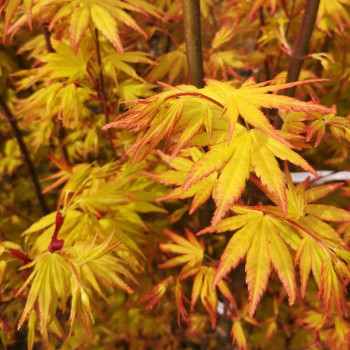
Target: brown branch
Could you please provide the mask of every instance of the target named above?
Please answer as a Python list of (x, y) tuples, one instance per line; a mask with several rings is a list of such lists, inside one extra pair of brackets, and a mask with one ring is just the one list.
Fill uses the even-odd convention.
[[(107, 95), (106, 95), (104, 79), (102, 67), (101, 49), (100, 48), (99, 33), (97, 29), (95, 29), (95, 38), (96, 46), (97, 58), (99, 69), (99, 87), (97, 90), (98, 97), (100, 98), (102, 102), (101, 102), (103, 110), (105, 117), (106, 124), (109, 124), (110, 122), (109, 112), (107, 102)], [(114, 148), (112, 138), (113, 140), (111, 129), (107, 129), (109, 144), (114, 158), (117, 159), (117, 156)]]
[(18, 126), (15, 118), (2, 96), (0, 96), (0, 105), (4, 112), (6, 118), (10, 124), (15, 136), (21, 152), (23, 158), (27, 165), (29, 173), (33, 183), (36, 195), (40, 204), (42, 210), (44, 214), (48, 214), (49, 212), (48, 206), (42, 193), (42, 191), (35, 168), (31, 159), (26, 145), (24, 141), (22, 133)]
[[(61, 150), (67, 164), (70, 164), (68, 152), (63, 142), (66, 136), (66, 129), (64, 128), (62, 120), (58, 120), (58, 128), (59, 128), (58, 132), (58, 136), (60, 143)], [(49, 30), (48, 29), (47, 24), (43, 24), (42, 27), (45, 39), (47, 51), (50, 53), (54, 53), (56, 52), (53, 47), (52, 45), (51, 38), (51, 34)]]
[[(307, 54), (308, 54), (309, 44), (314, 27), (320, 0), (307, 0), (301, 25), (297, 38), (295, 46), (291, 56), (291, 60), (289, 66), (287, 79), (287, 83), (291, 82), (298, 81), (299, 76), (304, 59)], [(285, 90), (285, 96), (293, 97), (295, 92), (296, 86)], [(280, 117), (276, 117), (274, 125), (278, 130), (282, 125), (283, 121)]]
[(47, 51), (51, 53), (55, 53), (56, 52), (53, 47), (51, 41), (51, 34), (49, 30), (47, 24), (43, 24), (42, 27), (45, 39)]
[[(301, 26), (298, 35), (295, 47), (292, 54), (290, 63), (288, 71), (287, 83), (297, 81), (300, 73), (304, 58), (308, 53), (310, 39), (313, 31), (319, 5), (320, 0), (308, 0), (306, 4)], [(290, 97), (294, 96), (296, 86), (286, 90), (285, 95)]]
[(191, 84), (194, 85), (198, 88), (204, 87), (204, 73), (202, 56), (201, 37), (200, 10), (200, 0), (182, 0), (183, 7), (184, 21), (184, 29), (186, 45), (186, 51), (190, 85)]

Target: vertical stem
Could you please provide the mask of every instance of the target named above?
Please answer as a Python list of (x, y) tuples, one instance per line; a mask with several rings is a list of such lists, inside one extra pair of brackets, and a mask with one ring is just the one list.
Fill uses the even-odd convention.
[(42, 210), (44, 214), (48, 214), (49, 210), (42, 192), (35, 168), (31, 159), (27, 148), (23, 138), (22, 133), (17, 124), (17, 122), (14, 116), (4, 100), (0, 95), (0, 105), (4, 112), (6, 118), (10, 124), (16, 138), (18, 144), (20, 148), (21, 153), (28, 167), (29, 175), (31, 178), (34, 186), (35, 192)]
[[(309, 44), (314, 27), (315, 23), (320, 0), (307, 0), (302, 22), (298, 35), (296, 44), (294, 49), (292, 55), (289, 67), (288, 72), (287, 82), (293, 82), (298, 80), (303, 61), (308, 52)], [(294, 96), (296, 86), (286, 90), (285, 95), (290, 97)]]
[(186, 46), (186, 50), (188, 66), (190, 84), (194, 85), (199, 88), (204, 87), (204, 81), (203, 83), (204, 73), (202, 56), (201, 37), (200, 10), (200, 0), (182, 0), (183, 5), (184, 23), (184, 27)]
[[(304, 58), (308, 52), (309, 44), (314, 27), (320, 0), (307, 0), (305, 8), (301, 26), (298, 34), (297, 39), (291, 58), (288, 71), (287, 82), (293, 82), (298, 80)], [(293, 97), (295, 92), (296, 86), (285, 90), (285, 96)], [(276, 116), (274, 125), (278, 130), (282, 125), (282, 119)]]
[[(189, 83), (199, 88), (204, 88), (204, 74), (202, 54), (201, 37), (200, 5), (200, 0), (182, 0), (184, 20), (184, 30), (186, 46), (187, 63), (189, 75)], [(211, 216), (213, 212), (211, 205), (211, 201), (209, 201), (201, 206), (201, 210), (199, 212), (199, 223), (202, 228), (207, 227), (210, 223)]]
[(51, 53), (55, 53), (55, 51), (52, 45), (51, 40), (51, 35), (46, 24), (43, 24), (42, 27), (46, 44), (47, 51)]
[[(58, 120), (58, 129), (59, 127), (58, 133), (58, 137), (60, 141), (60, 145), (62, 153), (67, 163), (68, 165), (69, 163), (69, 157), (68, 152), (66, 148), (63, 143), (63, 141), (66, 136), (66, 131), (63, 125), (63, 124), (62, 120)], [(43, 24), (42, 27), (45, 39), (47, 51), (50, 53), (54, 53), (56, 52), (53, 47), (51, 41), (51, 37), (50, 33), (46, 24)]]
[[(107, 98), (105, 89), (104, 78), (102, 68), (102, 61), (101, 54), (99, 37), (99, 33), (97, 29), (95, 29), (95, 37), (96, 45), (97, 59), (99, 67), (99, 78), (100, 84), (99, 82), (98, 96), (102, 101), (102, 105), (105, 117), (106, 125), (110, 122), (109, 112), (107, 102)], [(115, 159), (117, 159), (117, 158), (113, 144), (112, 139), (112, 134), (111, 129), (106, 130), (108, 134), (108, 138), (111, 150)]]

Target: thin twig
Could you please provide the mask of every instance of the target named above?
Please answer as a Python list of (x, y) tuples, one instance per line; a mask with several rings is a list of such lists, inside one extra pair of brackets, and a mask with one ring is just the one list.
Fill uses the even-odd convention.
[[(97, 90), (98, 96), (101, 100), (102, 101), (102, 105), (105, 117), (106, 124), (109, 124), (110, 122), (109, 112), (107, 102), (107, 97), (105, 89), (104, 79), (102, 67), (101, 50), (100, 48), (99, 33), (97, 29), (95, 29), (95, 38), (96, 46), (97, 58), (99, 69), (99, 87)], [(117, 155), (116, 155), (112, 140), (113, 139), (111, 129), (107, 130), (108, 135), (108, 139), (112, 153), (114, 158), (117, 159)]]
[(56, 52), (53, 47), (51, 41), (51, 34), (46, 24), (43, 24), (42, 27), (45, 39), (47, 51), (51, 53), (55, 53)]
[(24, 160), (26, 163), (28, 168), (29, 174), (32, 180), (35, 190), (36, 195), (40, 204), (42, 210), (44, 214), (48, 214), (49, 212), (48, 206), (42, 193), (42, 191), (35, 168), (31, 159), (26, 145), (24, 141), (22, 133), (17, 124), (16, 119), (9, 108), (2, 96), (0, 96), (0, 106), (2, 107), (4, 114), (6, 118), (10, 124), (15, 136)]
[[(70, 164), (68, 152), (64, 144), (63, 140), (65, 139), (66, 135), (66, 131), (63, 125), (62, 119), (61, 121), (59, 118), (58, 123), (58, 128), (59, 128), (58, 132), (58, 136), (60, 143), (61, 150), (67, 164)], [(54, 53), (56, 52), (53, 47), (52, 45), (51, 38), (51, 34), (46, 24), (43, 24), (42, 27), (45, 39), (47, 51), (50, 53)]]

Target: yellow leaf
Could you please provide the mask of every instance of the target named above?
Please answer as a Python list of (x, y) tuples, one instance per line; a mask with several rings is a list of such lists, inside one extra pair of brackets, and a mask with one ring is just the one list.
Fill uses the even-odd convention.
[(91, 12), (91, 16), (94, 23), (97, 29), (111, 42), (118, 52), (122, 53), (124, 52), (117, 28), (117, 24), (115, 20), (111, 15), (104, 7), (92, 4), (90, 8)]
[(272, 263), (278, 274), (279, 278), (282, 282), (286, 290), (289, 297), (289, 304), (291, 305), (295, 302), (296, 294), (296, 285), (293, 261), (291, 254), (284, 240), (280, 237), (279, 233), (271, 223), (268, 217), (264, 218), (269, 233), (267, 238), (269, 246), (269, 253)]
[(212, 193), (213, 189), (216, 184), (217, 180), (217, 173), (216, 175), (215, 173), (210, 175), (210, 176), (206, 178), (201, 180), (200, 182), (196, 184), (196, 195), (195, 193), (189, 212), (189, 216), (204, 203), (209, 199)]
[(45, 252), (32, 262), (24, 267), (25, 268), (35, 265), (34, 270), (22, 286), (17, 293), (17, 296), (19, 294), (31, 283), (30, 291), (28, 295), (26, 304), (18, 324), (18, 329), (21, 327), (27, 315), (33, 309), (35, 301), (38, 301), (40, 322), (40, 330), (42, 334), (45, 331), (47, 326), (52, 320), (56, 311), (59, 298), (64, 306), (68, 296), (68, 292), (65, 283), (69, 269), (68, 263), (60, 254)]
[(229, 273), (231, 269), (235, 269), (238, 264), (246, 255), (250, 247), (255, 234), (256, 234), (256, 228), (261, 219), (255, 219), (254, 221), (250, 221), (242, 228), (234, 234), (228, 243), (220, 259), (219, 264), (215, 276), (213, 280), (213, 286), (215, 286), (219, 283), (221, 279)]
[(216, 290), (212, 288), (213, 279), (215, 271), (212, 267), (202, 266), (196, 276), (194, 280), (191, 301), (191, 309), (193, 309), (200, 295), (202, 304), (208, 312), (210, 316), (212, 329), (214, 329), (216, 324), (217, 318), (217, 306), (218, 300)]
[(327, 312), (333, 311), (337, 310), (339, 317), (341, 317), (343, 312), (347, 316), (348, 309), (345, 302), (344, 294), (345, 288), (339, 280), (334, 270), (331, 257), (323, 262), (321, 274), (322, 278), (322, 282), (321, 287), (319, 291), (319, 296), (321, 296), (323, 300), (324, 305)]
[(78, 51), (78, 49), (84, 33), (88, 26), (90, 18), (90, 12), (88, 7), (83, 5), (79, 7), (72, 13), (70, 21), (70, 25), (69, 29), (72, 48), (75, 55)]
[(176, 243), (164, 243), (160, 244), (160, 249), (165, 252), (170, 253), (182, 254), (177, 257), (171, 259), (157, 266), (161, 268), (168, 268), (184, 264), (183, 271), (192, 268), (192, 267), (201, 263), (203, 258), (204, 248), (203, 241), (199, 242), (196, 238), (188, 229), (185, 230), (187, 239), (168, 230), (165, 230), (165, 232), (171, 240)]
[(349, 222), (350, 220), (350, 212), (333, 206), (324, 205), (320, 204), (308, 204), (305, 209), (305, 213), (308, 214), (312, 215), (322, 220), (322, 221), (341, 222)]
[(199, 115), (199, 117), (192, 118), (192, 119), (187, 125), (182, 133), (172, 153), (170, 160), (170, 162), (178, 155), (181, 150), (196, 133), (198, 132), (202, 125), (204, 120), (204, 116), (203, 115)]
[(211, 43), (211, 45), (213, 49), (217, 49), (221, 47), (227, 43), (233, 38), (236, 33), (235, 31), (236, 27), (236, 23), (232, 24), (226, 24), (219, 29), (216, 33)]
[(301, 167), (305, 170), (311, 172), (314, 176), (318, 177), (318, 175), (316, 171), (298, 154), (285, 145), (270, 137), (266, 142), (266, 146), (274, 155), (282, 160), (287, 160), (292, 163)]
[(261, 220), (259, 225), (255, 233), (253, 241), (247, 255), (246, 266), (246, 281), (248, 286), (249, 296), (249, 316), (252, 317), (262, 296), (266, 289), (271, 269), (271, 260), (269, 254), (267, 235), (267, 226), (265, 220)]
[(251, 133), (253, 141), (255, 145), (251, 152), (251, 160), (254, 170), (256, 174), (261, 180), (261, 181), (275, 197), (282, 210), (286, 215), (287, 211), (287, 201), (285, 187), (285, 180), (273, 153), (263, 144), (259, 144), (259, 134), (253, 132), (257, 130), (253, 130)]
[(220, 221), (227, 211), (230, 206), (239, 198), (245, 187), (246, 181), (250, 174), (251, 158), (251, 154), (250, 150), (251, 146), (251, 138), (246, 134), (239, 138), (239, 149), (236, 150), (231, 158), (223, 169), (217, 183), (214, 198), (217, 207), (212, 220), (212, 225), (216, 225)]
[(209, 152), (205, 153), (191, 168), (189, 172), (186, 180), (183, 185), (183, 189), (184, 191), (188, 190), (191, 186), (200, 180), (216, 171), (221, 169), (228, 160), (229, 160), (237, 146), (235, 142), (231, 142), (228, 148), (226, 143), (216, 145), (211, 148)]
[(247, 350), (248, 348), (248, 343), (246, 338), (245, 333), (243, 329), (241, 321), (238, 321), (234, 320), (233, 323), (232, 330), (231, 328), (232, 344), (237, 343), (238, 347), (239, 350)]

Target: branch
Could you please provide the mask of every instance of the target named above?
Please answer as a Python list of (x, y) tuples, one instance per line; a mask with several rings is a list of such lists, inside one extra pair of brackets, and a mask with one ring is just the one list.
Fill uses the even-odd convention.
[[(106, 124), (109, 124), (110, 122), (109, 112), (107, 104), (107, 97), (105, 89), (104, 78), (102, 68), (102, 63), (100, 45), (99, 37), (99, 33), (97, 29), (95, 29), (95, 35), (97, 58), (99, 69), (99, 87), (97, 90), (98, 96), (102, 101), (102, 105), (105, 117)], [(116, 155), (112, 140), (112, 134), (111, 129), (108, 129), (107, 134), (108, 132), (108, 139), (111, 150), (114, 158), (117, 159), (117, 155)]]
[[(59, 126), (58, 135), (59, 139), (62, 153), (64, 157), (67, 164), (69, 164), (69, 157), (68, 152), (65, 146), (64, 145), (63, 141), (66, 136), (66, 131), (63, 125), (63, 124), (62, 120), (58, 120), (58, 128)], [(45, 39), (47, 51), (50, 53), (54, 53), (56, 52), (53, 47), (51, 41), (51, 33), (50, 33), (46, 24), (43, 24), (42, 27)]]
[(198, 88), (203, 88), (204, 84), (203, 80), (204, 76), (203, 62), (202, 57), (201, 36), (200, 13), (200, 0), (182, 0), (183, 5), (184, 21), (184, 28), (186, 45), (187, 65), (188, 63), (189, 78), (190, 84), (194, 85)]
[[(315, 23), (320, 0), (308, 0), (306, 4), (301, 26), (298, 35), (296, 44), (294, 49), (292, 55), (288, 71), (287, 83), (297, 81), (300, 73), (304, 58), (308, 53), (309, 44), (314, 27)], [(293, 98), (295, 91), (295, 86), (286, 90), (285, 95)]]
[[(303, 62), (305, 56), (308, 54), (309, 44), (314, 27), (320, 0), (307, 0), (301, 25), (295, 46), (291, 56), (291, 60), (289, 66), (287, 79), (287, 83), (292, 82), (298, 81), (299, 76)], [(295, 92), (296, 86), (285, 90), (285, 96), (293, 97)], [(274, 125), (276, 129), (280, 129), (283, 122), (281, 118), (276, 116)]]
[(42, 191), (37, 175), (36, 171), (29, 154), (28, 150), (24, 141), (22, 133), (17, 124), (17, 122), (14, 116), (7, 105), (2, 96), (0, 96), (0, 105), (4, 112), (6, 118), (10, 124), (16, 138), (18, 144), (20, 148), (21, 153), (27, 165), (30, 177), (31, 177), (35, 190), (36, 195), (40, 204), (42, 210), (44, 214), (48, 214), (49, 210), (44, 197)]

